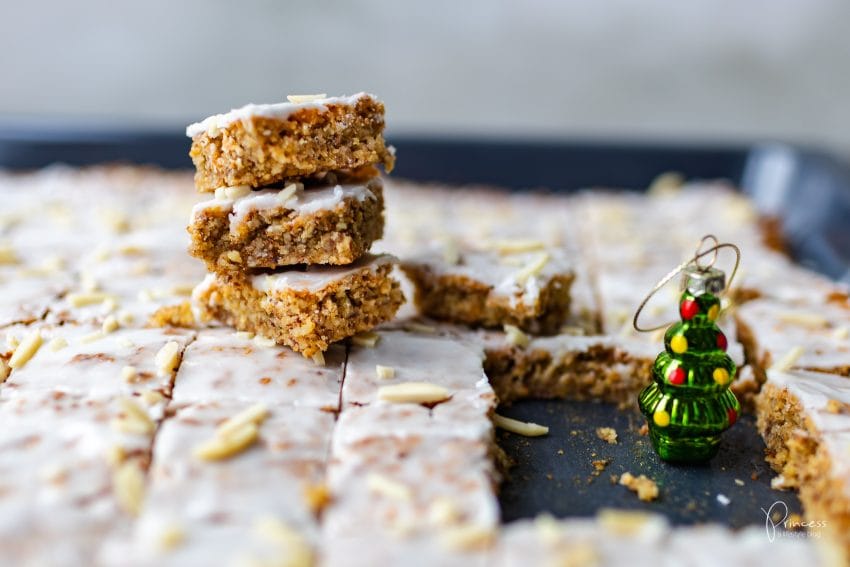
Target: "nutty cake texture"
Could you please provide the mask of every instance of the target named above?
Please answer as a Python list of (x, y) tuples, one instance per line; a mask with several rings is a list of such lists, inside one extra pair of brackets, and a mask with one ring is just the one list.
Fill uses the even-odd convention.
[(250, 105), (227, 114), (214, 116), (187, 129), (187, 134), (193, 138), (190, 155), (196, 168), (195, 185), (199, 192), (213, 192), (217, 187), (246, 185), (252, 187), (262, 187), (291, 178), (311, 175), (317, 172), (349, 169), (381, 163), (389, 173), (394, 165), (394, 154), (384, 143), (384, 104), (369, 94), (361, 93), (352, 97), (324, 98), (306, 102), (276, 105)]
[(269, 269), (299, 264), (319, 264), (344, 265), (352, 263), (368, 252), (373, 242), (382, 236), (384, 224), (382, 181), (375, 177), (367, 181), (355, 184), (304, 188), (302, 184), (294, 183), (281, 190), (245, 191), (237, 199), (222, 198), (203, 202), (195, 207), (188, 229), (192, 241), (189, 251), (191, 255), (203, 260), (210, 271), (223, 274), (261, 268)]
[[(322, 353), (333, 343), (370, 329), (392, 318), (404, 300), (399, 283), (391, 277), (391, 256), (366, 256), (352, 266), (336, 267), (307, 267), (305, 271), (289, 271), (245, 277), (210, 275), (195, 290), (194, 297), (199, 303), (204, 314), (239, 330), (259, 334), (309, 357)], [(304, 279), (294, 283), (287, 280), (300, 277)]]

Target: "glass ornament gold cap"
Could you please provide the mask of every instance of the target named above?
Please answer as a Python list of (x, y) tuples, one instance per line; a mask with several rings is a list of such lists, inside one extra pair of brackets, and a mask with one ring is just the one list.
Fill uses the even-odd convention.
[(695, 296), (701, 295), (705, 293), (718, 294), (722, 292), (726, 286), (726, 277), (725, 272), (713, 267), (704, 267), (694, 264), (690, 264), (683, 269), (681, 283), (681, 289), (686, 290)]

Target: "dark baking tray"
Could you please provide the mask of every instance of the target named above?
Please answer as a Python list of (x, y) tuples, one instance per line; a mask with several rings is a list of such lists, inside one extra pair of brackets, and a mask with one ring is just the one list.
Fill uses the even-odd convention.
[[(390, 137), (400, 156), (396, 176), (415, 180), (499, 185), (514, 190), (541, 188), (566, 192), (596, 186), (641, 190), (661, 172), (676, 171), (691, 179), (728, 179), (742, 188), (765, 214), (780, 218), (791, 251), (799, 261), (835, 279), (850, 282), (850, 170), (839, 160), (823, 151), (786, 144), (716, 145), (677, 143), (613, 142), (597, 140), (534, 140), (440, 139), (396, 134)], [(531, 439), (499, 432), (499, 443), (515, 463), (501, 489), (502, 515), (506, 522), (547, 511), (559, 517), (592, 515), (602, 508), (639, 508), (661, 513), (676, 525), (713, 521), (736, 527), (765, 523), (764, 511), (781, 500), (794, 512), (800, 508), (796, 495), (770, 489), (771, 471), (762, 458), (764, 448), (751, 417), (745, 416), (725, 436), (720, 455), (704, 466), (669, 465), (660, 461), (638, 429), (642, 422), (640, 415), (605, 404), (530, 400), (499, 409), (506, 416), (549, 424), (549, 436)], [(187, 139), (179, 131), (125, 130), (104, 126), (0, 122), (0, 168), (31, 169), (58, 163), (81, 165), (120, 161), (178, 168), (189, 167)], [(622, 487), (613, 485), (611, 477), (627, 471), (650, 476), (658, 482), (662, 497), (654, 503), (643, 503)], [(620, 436), (618, 444), (609, 444), (596, 437), (596, 427), (614, 427)], [(592, 461), (606, 459), (611, 463), (595, 476)]]

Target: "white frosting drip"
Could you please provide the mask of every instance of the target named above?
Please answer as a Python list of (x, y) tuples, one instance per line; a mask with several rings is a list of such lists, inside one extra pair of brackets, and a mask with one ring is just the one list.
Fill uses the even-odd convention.
[(396, 258), (387, 254), (380, 255), (366, 255), (350, 265), (343, 266), (311, 265), (302, 271), (291, 270), (278, 272), (271, 274), (262, 274), (254, 276), (251, 281), (254, 288), (265, 293), (292, 289), (316, 292), (331, 283), (343, 279), (363, 270), (376, 270), (380, 267), (394, 262)]
[(289, 102), (270, 104), (249, 104), (226, 113), (213, 115), (200, 122), (189, 125), (186, 129), (186, 136), (191, 137), (225, 127), (239, 120), (243, 120), (258, 116), (266, 118), (283, 119), (298, 111), (306, 109), (314, 109), (322, 111), (326, 111), (330, 105), (340, 105), (353, 106), (359, 99), (368, 97), (377, 100), (375, 96), (365, 92), (361, 92), (350, 96), (331, 97), (296, 103)]
[(280, 189), (266, 189), (252, 192), (248, 195), (235, 199), (208, 199), (197, 204), (193, 209), (193, 218), (206, 209), (213, 208), (230, 209), (230, 231), (233, 235), (245, 221), (249, 214), (255, 211), (293, 211), (299, 216), (305, 216), (325, 210), (333, 210), (345, 201), (354, 200), (361, 203), (368, 199), (375, 199), (376, 197), (372, 190), (381, 180), (371, 180), (368, 184), (330, 185), (298, 191), (293, 197), (285, 201), (279, 200)]

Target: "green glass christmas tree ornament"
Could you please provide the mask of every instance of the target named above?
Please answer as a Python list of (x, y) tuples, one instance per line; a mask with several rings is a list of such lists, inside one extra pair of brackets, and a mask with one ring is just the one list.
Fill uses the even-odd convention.
[(639, 406), (648, 423), (649, 435), (654, 448), (662, 459), (673, 462), (705, 462), (716, 455), (722, 433), (737, 421), (741, 406), (729, 387), (736, 374), (736, 366), (726, 352), (727, 338), (715, 323), (721, 308), (720, 294), (725, 288), (725, 274), (717, 268), (700, 266), (696, 261), (698, 257), (682, 268), (682, 290), (679, 303), (680, 320), (669, 327), (664, 336), (665, 351), (659, 354), (654, 363), (651, 383), (639, 394)]

